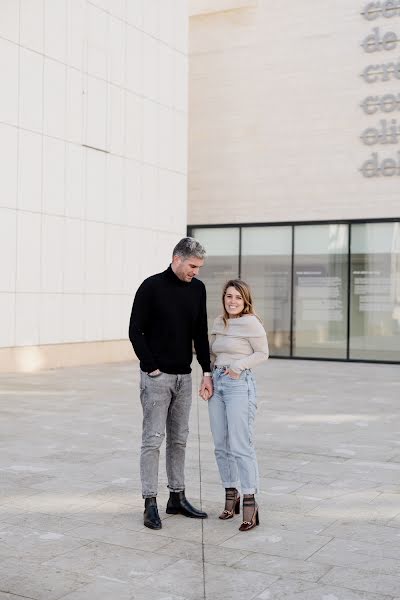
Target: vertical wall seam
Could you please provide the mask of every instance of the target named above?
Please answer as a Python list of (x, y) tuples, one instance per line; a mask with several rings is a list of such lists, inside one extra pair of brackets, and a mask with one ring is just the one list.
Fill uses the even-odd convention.
[[(41, 298), (43, 293), (43, 245), (44, 223), (44, 195), (43, 191), (44, 187), (44, 141), (45, 135), (44, 131), (45, 117), (45, 72), (46, 50), (45, 44), (46, 38), (46, 0), (42, 0), (43, 10), (43, 19), (42, 40), (43, 50), (42, 73), (42, 103), (41, 146), (41, 173), (40, 194), (41, 200), (40, 223), (40, 250), (39, 254), (40, 264), (40, 277), (39, 275), (40, 285), (39, 298)], [(38, 302), (38, 345), (40, 345), (41, 339), (41, 321), (40, 317), (41, 309), (41, 301)]]
[(21, 59), (21, 0), (19, 0), (18, 7), (18, 64), (17, 87), (17, 96), (18, 100), (17, 113), (17, 149), (16, 187), (16, 197), (15, 220), (15, 262), (14, 285), (14, 311), (13, 334), (13, 345), (17, 347), (17, 284), (18, 262), (18, 245), (19, 223), (19, 192), (20, 188), (19, 175), (20, 140), (20, 83), (21, 71), (20, 67)]
[(88, 4), (86, 0), (84, 7), (84, 13), (83, 17), (84, 23), (82, 28), (83, 32), (82, 46), (81, 49), (82, 54), (81, 58), (82, 88), (83, 95), (82, 110), (81, 139), (82, 157), (82, 171), (81, 192), (84, 209), (83, 214), (84, 229), (83, 236), (83, 288), (82, 292), (83, 304), (83, 320), (82, 333), (83, 341), (86, 342), (87, 328), (87, 323), (86, 314), (88, 297), (87, 290), (87, 198), (87, 158), (88, 150), (82, 146), (87, 140), (88, 100), (88, 84), (87, 61), (88, 18)]

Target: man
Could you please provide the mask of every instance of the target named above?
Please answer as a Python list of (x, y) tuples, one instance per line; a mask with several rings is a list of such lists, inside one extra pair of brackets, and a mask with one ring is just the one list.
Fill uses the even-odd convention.
[(159, 450), (166, 432), (166, 468), (170, 495), (166, 510), (167, 514), (179, 514), (194, 518), (206, 518), (207, 514), (193, 507), (185, 497), (184, 472), (185, 452), (192, 395), (191, 366), (193, 341), (198, 361), (203, 371), (203, 376), (200, 393), (212, 396), (212, 384), (207, 326), (206, 293), (204, 284), (196, 279), (204, 260), (205, 250), (197, 240), (186, 236), (177, 244), (173, 251), (172, 262), (167, 270), (146, 279), (138, 289), (134, 301), (130, 320), (129, 337), (140, 362), (140, 395), (143, 411), (143, 423), (140, 465), (143, 498), (145, 499), (144, 525), (152, 529), (161, 529), (162, 525), (158, 512), (156, 499), (158, 487)]

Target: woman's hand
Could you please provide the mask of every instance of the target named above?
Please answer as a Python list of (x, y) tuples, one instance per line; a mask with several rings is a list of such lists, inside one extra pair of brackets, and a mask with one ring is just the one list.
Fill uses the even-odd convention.
[(203, 389), (205, 390), (199, 390), (199, 395), (203, 400), (207, 401), (210, 399), (211, 395), (208, 389)]
[(236, 373), (236, 372), (229, 368), (228, 368), (224, 370), (224, 375), (228, 375), (231, 379), (235, 379), (236, 380), (240, 378), (240, 373)]

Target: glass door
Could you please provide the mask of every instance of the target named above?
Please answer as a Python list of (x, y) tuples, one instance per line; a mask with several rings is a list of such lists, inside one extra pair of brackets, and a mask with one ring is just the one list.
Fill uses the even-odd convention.
[(209, 326), (209, 330), (216, 316), (222, 314), (222, 289), (227, 280), (238, 277), (239, 269), (239, 239), (240, 231), (238, 227), (221, 228), (193, 228), (190, 234), (194, 237), (205, 247), (207, 253), (204, 266), (201, 268), (199, 278), (205, 283), (207, 291), (207, 305)]
[(347, 352), (347, 301), (348, 279), (348, 225), (332, 224), (330, 225), (296, 225), (294, 231), (294, 303), (293, 326), (293, 357), (346, 358)]
[(271, 355), (278, 356), (290, 356), (291, 289), (292, 249), (292, 226), (274, 226), (272, 227), (250, 227), (242, 229), (242, 250), (241, 277), (251, 286), (256, 311), (262, 320), (267, 331)]
[(351, 225), (351, 294), (350, 303), (351, 307), (350, 332), (350, 358), (357, 359), (395, 361), (400, 361), (400, 223), (367, 223)]

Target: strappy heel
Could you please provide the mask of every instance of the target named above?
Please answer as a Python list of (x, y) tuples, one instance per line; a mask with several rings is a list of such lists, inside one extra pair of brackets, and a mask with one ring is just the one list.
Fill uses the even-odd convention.
[(259, 517), (259, 508), (255, 501), (254, 495), (248, 497), (244, 497), (243, 502), (243, 519), (244, 517), (244, 513), (245, 507), (253, 507), (254, 511), (250, 521), (243, 520), (242, 524), (239, 528), (239, 531), (247, 531), (259, 525), (260, 522)]
[[(225, 493), (225, 508), (221, 514), (219, 515), (219, 519), (224, 520), (233, 518), (234, 514), (240, 514), (240, 496), (238, 490), (235, 488), (226, 488)], [(227, 506), (233, 506), (229, 511)]]

